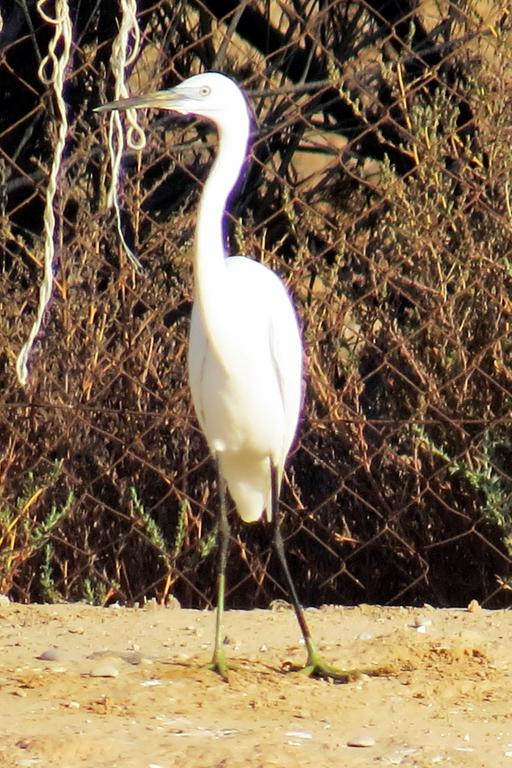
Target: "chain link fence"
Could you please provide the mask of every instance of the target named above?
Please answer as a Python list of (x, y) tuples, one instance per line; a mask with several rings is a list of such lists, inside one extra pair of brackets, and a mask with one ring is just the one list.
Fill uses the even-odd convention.
[[(475, 598), (490, 607), (511, 605), (512, 525), (512, 17), (506, 0), (444, 2), (346, 0), (222, 2), (140, 0), (137, 12), (140, 41), (130, 35), (126, 79), (131, 94), (170, 87), (191, 74), (215, 68), (234, 76), (246, 90), (254, 110), (253, 150), (225, 225), (230, 252), (250, 253), (282, 275), (297, 304), (305, 340), (307, 379), (302, 422), (283, 485), (284, 532), (292, 571), (305, 604), (370, 602), (462, 605)], [(209, 127), (159, 111), (139, 114), (148, 141), (143, 151), (124, 150), (118, 214), (106, 205), (112, 169), (108, 148), (108, 120), (92, 109), (114, 96), (112, 52), (130, 3), (5, 1), (2, 5), (0, 39), (0, 589), (18, 600), (86, 599), (101, 603), (175, 597), (190, 607), (214, 603), (216, 493), (213, 467), (192, 410), (186, 376), (187, 330), (192, 298), (191, 253), (198, 198), (215, 152), (216, 136)], [(283, 594), (265, 523), (244, 526), (233, 520), (227, 599), (230, 606), (263, 606)], [(65, 102), (66, 141), (56, 180), (52, 298), (29, 360), (29, 380), (23, 388), (16, 378), (16, 360), (35, 320), (48, 240), (46, 202), (62, 119), (58, 93)], [(59, 93), (55, 61), (46, 62), (63, 4), (70, 13), (73, 40)], [(127, 255), (120, 233), (144, 268), (139, 275)], [(58, 60), (66, 49), (62, 34), (52, 49)]]

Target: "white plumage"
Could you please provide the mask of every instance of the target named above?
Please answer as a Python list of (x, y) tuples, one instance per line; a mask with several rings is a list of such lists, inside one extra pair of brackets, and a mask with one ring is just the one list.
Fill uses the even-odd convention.
[(271, 515), (270, 458), (281, 474), (296, 428), (301, 400), (301, 349), (296, 317), (286, 290), (275, 274), (260, 264), (242, 257), (230, 257), (223, 266), (224, 295), (220, 297), (219, 310), (224, 314), (225, 324), (221, 356), (217, 353), (219, 339), (212, 343), (197, 299), (192, 314), (189, 351), (189, 372), (193, 400), (198, 419), (213, 454), (217, 456), (230, 493), (243, 520), (249, 522), (257, 520), (265, 508), (269, 520)]
[(201, 195), (195, 245), (194, 272), (194, 298), (189, 347), (189, 373), (193, 400), (197, 416), (211, 451), (217, 458), (223, 475), (241, 518), (247, 522), (256, 521), (266, 508), (268, 519), (271, 515), (269, 458), (276, 467), (281, 478), (285, 460), (295, 433), (300, 409), (302, 348), (295, 313), (287, 292), (279, 278), (270, 270), (257, 262), (243, 257), (226, 258), (223, 244), (222, 221), (228, 197), (238, 178), (246, 153), (250, 130), (250, 113), (242, 93), (233, 81), (217, 73), (205, 73), (188, 79), (175, 90), (185, 94), (179, 106), (214, 122), (219, 132), (219, 150)]
[(300, 605), (286, 559), (280, 528), (278, 497), (285, 461), (296, 431), (301, 402), (302, 364), (302, 346), (295, 311), (284, 285), (274, 272), (257, 262), (240, 256), (226, 257), (223, 240), (222, 222), (229, 196), (238, 178), (245, 159), (250, 131), (250, 112), (242, 92), (235, 83), (224, 75), (210, 72), (189, 78), (175, 88), (106, 104), (99, 110), (155, 107), (204, 118), (214, 123), (219, 135), (218, 152), (200, 198), (194, 250), (194, 302), (190, 331), (188, 363), (192, 397), (199, 422), (219, 469), (219, 555), (217, 616), (213, 668), (226, 680), (228, 667), (225, 658), (223, 620), (226, 563), (229, 539), (224, 487), (226, 483), (241, 518), (247, 522), (257, 521), (266, 510), (267, 521), (272, 519), (273, 541), (286, 578), (290, 594), (308, 653), (306, 672), (345, 681), (351, 673), (330, 667), (319, 656)]

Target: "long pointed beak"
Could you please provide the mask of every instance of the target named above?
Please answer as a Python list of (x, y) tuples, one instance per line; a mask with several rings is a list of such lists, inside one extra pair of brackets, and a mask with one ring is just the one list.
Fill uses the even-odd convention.
[[(113, 110), (126, 110), (132, 108), (149, 108), (174, 109), (173, 103), (183, 101), (183, 94), (176, 93), (171, 90), (169, 90), (151, 92), (138, 96), (131, 97), (110, 102), (99, 106), (93, 110), (97, 112), (103, 112)], [(176, 111), (180, 111), (178, 103), (176, 105)]]

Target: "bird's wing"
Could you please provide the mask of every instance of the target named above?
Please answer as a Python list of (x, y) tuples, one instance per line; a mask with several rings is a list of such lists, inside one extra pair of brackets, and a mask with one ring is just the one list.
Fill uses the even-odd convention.
[[(261, 354), (260, 363), (266, 372), (265, 364), (275, 375), (275, 383), (279, 393), (284, 419), (284, 426), (280, 456), (275, 457), (281, 470), (295, 434), (301, 404), (302, 386), (302, 344), (296, 315), (289, 294), (279, 277), (264, 265), (245, 257), (236, 256), (226, 259), (230, 275), (234, 278), (230, 293), (231, 297), (236, 297), (239, 305), (236, 316), (247, 319), (244, 338), (245, 348), (249, 345), (260, 346)], [(255, 349), (251, 354), (255, 358)]]
[(282, 458), (283, 462), (293, 440), (296, 431), (301, 403), (302, 389), (302, 345), (296, 315), (288, 295), (283, 285), (279, 283), (280, 296), (278, 301), (274, 302), (269, 327), (269, 345), (272, 363), (275, 373), (283, 407), (285, 426), (285, 432), (283, 436), (283, 449)]

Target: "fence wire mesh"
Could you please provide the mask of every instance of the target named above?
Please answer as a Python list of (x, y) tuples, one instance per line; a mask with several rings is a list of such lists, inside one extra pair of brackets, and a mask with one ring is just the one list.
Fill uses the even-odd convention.
[[(451, 2), (344, 0), (229, 2), (140, 0), (137, 13), (141, 44), (126, 72), (131, 94), (169, 87), (193, 73), (215, 68), (234, 76), (247, 91), (254, 110), (253, 149), (225, 226), (230, 251), (252, 254), (282, 275), (297, 303), (306, 348), (306, 395), (299, 434), (287, 467), (282, 496), (286, 545), (301, 597), (308, 604), (358, 602), (464, 604), (474, 597), (489, 606), (511, 605), (512, 525), (512, 225), (511, 178), (512, 17), (506, 0)], [(139, 114), (148, 141), (142, 153), (126, 149), (120, 191), (122, 234), (145, 268), (140, 276), (127, 258), (112, 211), (105, 204), (111, 176), (107, 119), (92, 110), (115, 94), (110, 53), (129, 3), (68, 3), (74, 33), (62, 91), (69, 125), (52, 208), (56, 220), (53, 294), (29, 362), (29, 382), (21, 387), (14, 368), (37, 312), (45, 249), (45, 203), (59, 129), (59, 112), (50, 70), (43, 79), (39, 69), (53, 39), (59, 3), (6, 0), (1, 9), (0, 109), (0, 589), (19, 600), (87, 599), (99, 602), (178, 598), (184, 605), (205, 606), (214, 602), (216, 492), (213, 467), (193, 413), (186, 378), (187, 328), (192, 299), (191, 256), (197, 202), (215, 150), (216, 136), (210, 127), (161, 112)], [(233, 520), (227, 596), (230, 606), (261, 606), (282, 595), (280, 572), (271, 555), (265, 524), (243, 526)]]

